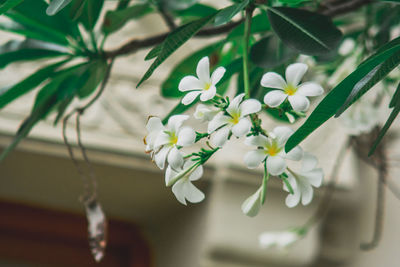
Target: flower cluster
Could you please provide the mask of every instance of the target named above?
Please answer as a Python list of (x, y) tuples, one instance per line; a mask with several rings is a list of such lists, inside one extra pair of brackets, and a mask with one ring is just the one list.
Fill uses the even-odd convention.
[[(264, 175), (261, 185), (256, 192), (242, 203), (242, 211), (249, 216), (257, 215), (266, 197), (267, 186), (270, 176), (275, 176), (282, 181), (283, 189), (289, 192), (286, 201), (287, 207), (294, 207), (300, 202), (304, 205), (310, 204), (313, 194), (313, 187), (320, 187), (324, 175), (321, 169), (316, 167), (318, 162), (315, 157), (297, 147), (286, 153), (284, 148), (287, 140), (293, 132), (289, 127), (279, 126), (270, 131), (263, 128), (260, 112), (264, 109), (277, 109), (282, 113), (302, 114), (311, 106), (308, 97), (321, 95), (324, 91), (319, 84), (311, 82), (300, 83), (308, 68), (306, 64), (296, 63), (288, 66), (286, 70), (286, 82), (279, 74), (272, 72), (265, 73), (260, 82), (262, 86), (266, 87), (266, 93), (263, 99), (264, 105), (258, 100), (250, 98), (243, 93), (237, 95), (232, 99), (218, 95), (217, 85), (221, 80), (226, 71), (223, 67), (218, 67), (210, 75), (210, 65), (208, 57), (204, 57), (199, 61), (196, 71), (197, 77), (191, 75), (185, 77), (180, 81), (178, 89), (185, 94), (181, 101), (185, 106), (200, 101), (204, 103), (196, 105), (194, 118), (207, 125), (207, 133), (196, 132), (192, 127), (182, 125), (189, 119), (189, 115), (175, 115), (170, 117), (165, 125), (156, 117), (150, 117), (146, 126), (148, 133), (144, 140), (146, 145), (146, 150), (159, 168), (164, 170), (166, 163), (165, 182), (167, 186), (172, 186), (172, 190), (178, 201), (184, 205), (188, 202), (197, 203), (203, 200), (205, 196), (192, 182), (199, 180), (203, 174), (203, 165), (216, 152), (232, 140), (242, 139), (244, 143), (253, 149), (247, 152), (243, 159), (248, 168), (254, 168), (264, 165)], [(184, 149), (202, 141), (206, 139), (205, 146), (195, 153), (185, 153)], [(302, 168), (298, 171), (291, 167), (291, 162), (302, 162)]]

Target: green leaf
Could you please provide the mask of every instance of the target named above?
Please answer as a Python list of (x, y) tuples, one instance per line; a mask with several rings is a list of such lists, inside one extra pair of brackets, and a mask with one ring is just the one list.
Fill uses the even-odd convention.
[(381, 2), (386, 2), (391, 3), (400, 4), (400, 0), (375, 0)]
[(180, 17), (203, 17), (211, 15), (217, 12), (217, 11), (218, 10), (213, 7), (207, 5), (201, 4), (196, 4), (186, 9), (180, 10), (175, 11), (175, 14)]
[(87, 31), (92, 31), (100, 15), (104, 2), (104, 0), (85, 0), (83, 10), (81, 16), (79, 17), (80, 23), (81, 21)]
[[(255, 15), (252, 19), (252, 21), (250, 31), (252, 34), (257, 33), (269, 31), (271, 28), (268, 17), (266, 12), (262, 10), (261, 14)], [(229, 34), (227, 38), (228, 39), (230, 40), (236, 38), (241, 38), (244, 34), (244, 23), (241, 23), (241, 24), (234, 28)]]
[(105, 34), (109, 34), (121, 28), (131, 19), (137, 19), (153, 11), (153, 8), (147, 3), (143, 3), (145, 4), (140, 4), (134, 5), (124, 9), (118, 10), (109, 11), (107, 12), (103, 23), (102, 30)]
[(189, 23), (179, 27), (173, 31), (169, 34), (161, 45), (161, 50), (158, 54), (155, 60), (139, 82), (137, 86), (138, 87), (146, 80), (150, 77), (157, 67), (163, 62), (174, 52), (188, 40), (194, 35), (204, 26), (214, 18), (217, 13), (212, 15)]
[(328, 17), (317, 13), (299, 9), (286, 7), (269, 7), (267, 12), (269, 17), (272, 28), (282, 41), (288, 46), (302, 53), (310, 55), (315, 55), (327, 53), (336, 48), (342, 37), (341, 33)]
[(200, 0), (157, 0), (155, 1), (164, 8), (170, 10), (181, 10), (186, 9), (197, 3)]
[(70, 9), (69, 16), (72, 20), (76, 20), (82, 15), (85, 5), (85, 1), (87, 0), (72, 0), (71, 8)]
[(369, 152), (368, 156), (371, 156), (375, 151), (377, 147), (383, 138), (395, 119), (399, 113), (400, 111), (400, 82), (393, 96), (389, 105), (390, 108), (394, 108), (391, 113), (385, 124), (380, 131)]
[(81, 85), (77, 86), (78, 93), (78, 97), (82, 99), (88, 96), (95, 91), (95, 90), (101, 82), (103, 79), (107, 71), (107, 62), (104, 60), (97, 60), (93, 62), (92, 62), (87, 70), (82, 76), (86, 75), (88, 77), (85, 82)]
[(52, 76), (57, 68), (69, 61), (71, 59), (67, 59), (42, 68), (20, 82), (8, 88), (4, 88), (0, 90), (0, 109), (24, 94), (34, 89), (47, 79)]
[(61, 10), (71, 2), (73, 0), (52, 0), (47, 9), (46, 10), (46, 14), (50, 16), (52, 16), (59, 12)]
[(249, 4), (250, 0), (244, 0), (243, 2), (229, 6), (221, 10), (215, 18), (215, 20), (214, 25), (218, 26), (226, 23), (230, 21), (237, 13), (241, 11)]
[(284, 150), (289, 151), (297, 145), (316, 129), (336, 113), (346, 100), (353, 90), (353, 88), (373, 70), (378, 66), (380, 66), (378, 71), (371, 78), (364, 82), (358, 91), (358, 94), (352, 99), (355, 101), (371, 88), (374, 85), (382, 79), (393, 69), (400, 63), (400, 45), (391, 45), (396, 42), (397, 44), (398, 40), (394, 40), (391, 44), (386, 45), (386, 50), (376, 53), (363, 62), (357, 69), (348, 76), (327, 95), (320, 103), (305, 122), (289, 139)]
[(180, 97), (185, 94), (185, 93), (178, 90), (179, 83), (183, 77), (195, 72), (196, 66), (200, 59), (206, 56), (209, 56), (218, 50), (223, 46), (224, 42), (219, 42), (209, 45), (185, 58), (178, 64), (173, 68), (168, 77), (161, 86), (161, 95), (165, 97), (176, 98)]
[(163, 46), (162, 44), (163, 43), (159, 44), (152, 48), (146, 56), (145, 59), (146, 61), (156, 57), (159, 55), (162, 50)]
[(273, 68), (282, 64), (298, 55), (298, 53), (291, 49), (283, 45), (283, 44), (278, 38), (273, 35), (268, 36), (263, 38), (256, 43), (251, 47), (250, 54), (250, 60), (256, 65), (263, 68)]
[(9, 0), (7, 1), (6, 1), (0, 5), (0, 15), (15, 7), (24, 1), (25, 0)]
[(42, 58), (55, 57), (64, 55), (68, 54), (64, 47), (58, 46), (43, 42), (29, 39), (22, 41), (16, 40), (12, 40), (0, 46), (0, 68), (4, 68), (9, 64), (14, 62), (30, 60)]

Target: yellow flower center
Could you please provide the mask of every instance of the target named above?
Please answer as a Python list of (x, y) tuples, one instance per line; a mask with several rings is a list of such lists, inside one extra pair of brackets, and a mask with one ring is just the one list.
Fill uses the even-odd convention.
[(279, 148), (277, 143), (274, 139), (274, 141), (272, 141), (272, 143), (267, 145), (266, 148), (267, 148), (266, 150), (266, 154), (268, 154), (270, 156), (276, 156), (281, 150), (280, 146)]
[(175, 134), (176, 133), (170, 133), (170, 143), (173, 144), (177, 144), (178, 138)]
[(210, 83), (206, 83), (204, 87), (205, 92), (206, 91), (210, 89), (211, 85)]
[(239, 122), (240, 118), (240, 113), (234, 113), (229, 115), (231, 115), (231, 117), (230, 122), (235, 125)]
[(295, 94), (298, 89), (298, 88), (292, 85), (293, 84), (289, 84), (284, 88), (284, 92), (288, 95), (290, 96)]

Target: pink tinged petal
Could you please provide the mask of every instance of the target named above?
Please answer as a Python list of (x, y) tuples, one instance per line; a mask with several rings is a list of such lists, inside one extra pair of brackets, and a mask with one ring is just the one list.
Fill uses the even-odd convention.
[(285, 171), (286, 167), (286, 163), (284, 159), (278, 156), (268, 156), (266, 163), (267, 163), (267, 168), (268, 172), (272, 175), (279, 175), (283, 173)]
[(184, 193), (186, 200), (192, 203), (198, 203), (202, 201), (205, 197), (204, 193), (197, 188), (188, 180), (187, 180), (184, 185)]
[(311, 154), (307, 152), (304, 152), (304, 156), (302, 162), (302, 172), (307, 172), (312, 170), (316, 168), (318, 161), (316, 157)]
[(211, 140), (212, 144), (213, 144), (216, 146), (221, 147), (225, 144), (228, 139), (229, 134), (230, 130), (229, 127), (225, 127), (223, 128), (222, 128), (212, 135)]
[(203, 167), (204, 166), (200, 165), (190, 174), (189, 179), (191, 181), (195, 181), (199, 179), (203, 176)]
[(176, 182), (172, 187), (172, 191), (179, 202), (183, 204), (184, 205), (186, 205), (185, 192), (184, 185), (185, 187), (185, 180), (187, 179), (182, 178), (182, 179)]
[(184, 91), (198, 90), (202, 90), (204, 86), (203, 87), (204, 83), (194, 76), (192, 76), (191, 75), (183, 78), (180, 82), (178, 87), (179, 91), (186, 92)]
[(230, 103), (226, 111), (230, 114), (233, 114), (238, 113), (239, 109), (239, 106), (243, 99), (245, 94), (243, 93), (238, 95), (230, 102)]
[(156, 149), (161, 146), (165, 145), (170, 144), (171, 140), (170, 141), (170, 136), (167, 134), (163, 132), (160, 132), (160, 133), (155, 140), (154, 144), (154, 148)]
[(313, 190), (310, 184), (306, 183), (308, 184), (304, 183), (306, 184), (302, 184), (300, 188), (302, 196), (301, 199), (302, 205), (307, 205), (312, 201), (313, 195)]
[(309, 100), (305, 96), (297, 94), (288, 97), (288, 100), (294, 110), (300, 112), (305, 111), (309, 108), (310, 104)]
[(233, 135), (237, 136), (235, 137), (240, 137), (245, 135), (250, 132), (251, 127), (251, 123), (249, 119), (247, 118), (241, 118), (238, 123), (233, 126), (231, 130), (232, 130)]
[(284, 126), (278, 126), (273, 129), (272, 133), (275, 137), (277, 139), (278, 145), (280, 147), (284, 145), (288, 139), (293, 133), (293, 130), (288, 127)]
[(216, 85), (221, 79), (225, 73), (226, 69), (222, 67), (218, 67), (212, 74), (211, 77), (211, 81), (212, 85)]
[(214, 97), (216, 93), (216, 87), (213, 85), (212, 84), (208, 90), (204, 90), (202, 91), (200, 96), (200, 100), (204, 102), (205, 101), (207, 101), (213, 98), (214, 98)]
[(297, 86), (301, 80), (308, 69), (308, 67), (306, 64), (302, 63), (296, 63), (289, 65), (286, 69), (286, 70), (285, 74), (287, 83), (293, 85), (293, 86)]
[(262, 135), (257, 135), (259, 136), (251, 136), (246, 138), (245, 140), (245, 144), (251, 146), (262, 147), (266, 147), (266, 146), (268, 143), (268, 138)]
[(160, 118), (156, 117), (150, 117), (146, 125), (146, 128), (148, 132), (154, 132), (163, 130), (164, 127), (162, 123)]
[(201, 81), (204, 83), (209, 83), (210, 81), (210, 74), (209, 67), (210, 69), (209, 58), (207, 57), (203, 57), (199, 62), (197, 66), (196, 72), (199, 79)]
[(245, 200), (241, 207), (243, 213), (247, 215), (248, 216), (253, 217), (257, 215), (258, 214), (262, 204), (261, 201), (261, 188), (262, 190), (261, 186), (254, 194)]
[(223, 115), (221, 115), (221, 114), (216, 116), (209, 122), (208, 127), (208, 133), (212, 133), (213, 132), (225, 124), (229, 123), (230, 117)]
[(188, 115), (175, 115), (171, 117), (170, 117), (168, 121), (167, 128), (172, 132), (176, 133), (182, 125), (184, 121), (185, 121), (190, 118), (189, 117)]
[(316, 169), (314, 169), (308, 172), (302, 174), (303, 177), (308, 180), (309, 183), (315, 187), (320, 187), (322, 183), (324, 174), (323, 175), (323, 170), (320, 168)]
[(301, 84), (298, 89), (297, 93), (304, 96), (318, 96), (323, 94), (324, 92), (324, 90), (321, 85), (318, 84), (313, 82), (308, 82)]
[(183, 105), (188, 105), (192, 103), (202, 91), (194, 91), (187, 93), (182, 99), (181, 101)]
[(302, 159), (303, 155), (303, 151), (301, 147), (297, 146), (290, 151), (291, 152), (286, 153), (285, 158), (291, 160), (298, 161)]
[(155, 154), (154, 159), (156, 164), (160, 169), (164, 169), (165, 163), (168, 153), (170, 149), (169, 147), (164, 147), (158, 151), (159, 152)]
[(269, 106), (272, 107), (277, 107), (283, 103), (287, 97), (287, 95), (282, 91), (278, 90), (274, 90), (272, 91), (267, 93), (264, 97), (264, 103)]
[(239, 107), (240, 111), (241, 117), (243, 117), (247, 115), (259, 112), (261, 109), (261, 103), (257, 100), (253, 99), (249, 99), (242, 102)]
[(173, 147), (169, 153), (167, 159), (168, 162), (171, 167), (176, 170), (179, 169), (181, 169), (184, 162), (184, 160), (181, 152), (175, 147)]
[(188, 127), (184, 127), (179, 131), (177, 145), (182, 146), (190, 146), (194, 144), (195, 143), (196, 135), (195, 131), (192, 128)]
[(244, 161), (248, 168), (250, 168), (250, 169), (258, 167), (262, 162), (265, 158), (266, 156), (263, 150), (259, 149), (251, 151), (250, 151), (246, 153), (244, 157)]
[(264, 87), (271, 88), (282, 89), (283, 90), (287, 85), (287, 84), (283, 78), (282, 77), (282, 76), (274, 72), (268, 72), (262, 76), (261, 83), (261, 85)]

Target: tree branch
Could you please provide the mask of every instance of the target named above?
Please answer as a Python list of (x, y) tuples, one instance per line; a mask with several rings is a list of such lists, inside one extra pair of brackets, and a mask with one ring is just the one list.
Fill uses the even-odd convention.
[(364, 0), (342, 1), (336, 1), (328, 0), (321, 4), (321, 8), (318, 13), (320, 13), (327, 16), (333, 17), (347, 13), (354, 11), (364, 6), (373, 2), (372, 0)]

